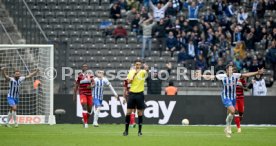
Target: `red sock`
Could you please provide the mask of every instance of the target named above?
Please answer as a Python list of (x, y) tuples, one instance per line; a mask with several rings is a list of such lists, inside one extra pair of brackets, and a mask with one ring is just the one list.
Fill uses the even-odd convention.
[(130, 125), (136, 124), (135, 123), (135, 114), (133, 113), (131, 113), (130, 118)]
[(83, 117), (83, 120), (86, 125), (88, 122), (88, 115), (87, 111), (83, 111), (82, 113)]
[(235, 121), (237, 128), (240, 128), (240, 116), (235, 116)]
[(89, 121), (90, 113), (87, 113), (87, 121)]

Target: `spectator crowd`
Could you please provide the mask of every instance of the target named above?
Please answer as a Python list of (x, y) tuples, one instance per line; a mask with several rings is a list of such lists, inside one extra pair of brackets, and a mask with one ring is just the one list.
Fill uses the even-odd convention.
[[(152, 49), (152, 39), (156, 38), (158, 43), (158, 47), (153, 49), (160, 51), (160, 57), (163, 51), (170, 51), (172, 57), (178, 57), (178, 63), (183, 65), (192, 69), (198, 69), (205, 70), (213, 66), (217, 69), (221, 69), (227, 64), (231, 63), (235, 65), (239, 71), (255, 71), (259, 68), (266, 67), (276, 71), (276, 25), (275, 21), (276, 15), (276, 0), (216, 0), (212, 1), (194, 0), (119, 0), (111, 0), (111, 8), (110, 15), (115, 21), (125, 15), (126, 22), (130, 27), (132, 32), (135, 32), (142, 45), (141, 52), (141, 57), (145, 58), (149, 56)], [(274, 79), (276, 79), (276, 73), (274, 73)]]

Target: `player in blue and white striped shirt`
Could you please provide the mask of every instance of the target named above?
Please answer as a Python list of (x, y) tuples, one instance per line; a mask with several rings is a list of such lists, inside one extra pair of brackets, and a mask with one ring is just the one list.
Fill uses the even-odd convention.
[(9, 123), (12, 116), (14, 121), (15, 127), (19, 127), (18, 126), (16, 119), (16, 115), (17, 105), (19, 101), (19, 97), (20, 89), (22, 82), (26, 79), (30, 78), (36, 74), (39, 70), (37, 69), (33, 72), (29, 74), (29, 75), (25, 77), (26, 76), (21, 76), (21, 74), (19, 70), (16, 70), (14, 73), (14, 77), (9, 77), (6, 72), (6, 68), (2, 67), (4, 68), (1, 68), (2, 73), (5, 78), (9, 81), (9, 89), (7, 97), (7, 101), (10, 107), (10, 110), (9, 110), (7, 119), (6, 124), (7, 127), (10, 127)]
[(118, 96), (116, 92), (109, 81), (108, 80), (108, 79), (104, 77), (104, 71), (100, 70), (101, 71), (98, 71), (96, 75), (97, 77), (94, 78), (94, 88), (92, 92), (93, 101), (94, 105), (94, 121), (93, 123), (94, 127), (98, 127), (98, 119), (100, 111), (101, 106), (102, 108), (103, 94), (104, 86), (109, 86), (109, 87), (113, 93), (116, 98), (118, 98)]
[(227, 113), (228, 113), (226, 120), (226, 124), (225, 133), (227, 137), (231, 137), (231, 123), (233, 119), (235, 113), (236, 95), (236, 88), (237, 82), (239, 78), (244, 78), (254, 76), (258, 74), (262, 74), (264, 73), (264, 69), (259, 70), (256, 72), (250, 72), (241, 74), (239, 73), (232, 73), (234, 72), (234, 68), (233, 65), (228, 65), (226, 68), (226, 74), (217, 74), (216, 76), (214, 75), (201, 75), (197, 74), (198, 77), (202, 77), (206, 79), (212, 79), (217, 78), (217, 79), (222, 81), (223, 87), (221, 94), (221, 98), (222, 102), (227, 109)]

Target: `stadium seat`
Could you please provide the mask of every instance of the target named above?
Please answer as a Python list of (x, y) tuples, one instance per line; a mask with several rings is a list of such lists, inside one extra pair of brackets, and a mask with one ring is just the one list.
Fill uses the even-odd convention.
[(273, 76), (274, 75), (273, 70), (268, 70), (264, 73), (271, 76)]
[(124, 24), (126, 24), (126, 23), (125, 19), (118, 19), (117, 21), (117, 25), (118, 24), (124, 25), (124, 26), (125, 29), (130, 30), (130, 27), (127, 25)]
[(74, 11), (77, 12), (81, 12), (83, 10), (83, 6), (82, 5), (78, 5), (70, 4), (73, 8)]
[(204, 81), (199, 81), (199, 83), (197, 83), (197, 86), (200, 87), (207, 87), (205, 88), (209, 87), (209, 86), (208, 82)]
[[(116, 65), (116, 69), (118, 70), (125, 69), (127, 67), (122, 63), (118, 63), (118, 65)], [(116, 58), (115, 56), (114, 58)], [(114, 62), (115, 62), (115, 61), (114, 60)]]
[(83, 56), (84, 56), (86, 61), (88, 61), (90, 56), (91, 56), (91, 52), (90, 54), (91, 50), (84, 50), (84, 52)]
[(61, 38), (61, 42), (67, 43), (70, 42), (70, 38), (68, 37), (64, 37), (66, 38)]
[(93, 44), (94, 42), (94, 40), (93, 39), (89, 37), (85, 37), (83, 41), (83, 43), (87, 44), (89, 47), (89, 44)]
[[(106, 19), (104, 18), (109, 18), (109, 14), (110, 16), (109, 12), (101, 12), (100, 15), (100, 17)], [(111, 20), (111, 22), (112, 22), (112, 21)]]
[(46, 5), (46, 1), (44, 0), (36, 0), (37, 5)]
[[(96, 12), (90, 11), (92, 12), (88, 12), (88, 17), (91, 18), (96, 18), (98, 16)], [(94, 21), (93, 20), (93, 22), (94, 22)]]
[(93, 24), (93, 20), (90, 18), (84, 18), (82, 21), (83, 24), (86, 25), (92, 25)]
[(67, 5), (67, 0), (58, 0), (58, 5)]
[(76, 18), (77, 16), (76, 12), (70, 11), (68, 11), (66, 15), (67, 15), (67, 18), (73, 19), (71, 18)]
[(69, 12), (73, 10), (73, 9), (71, 5), (63, 5), (62, 8), (64, 12)]
[(117, 51), (121, 50), (122, 46), (121, 46), (117, 44), (113, 44), (110, 48), (112, 50), (116, 50)]
[(197, 82), (191, 81), (189, 82), (188, 82), (187, 86), (190, 87), (196, 87), (197, 86), (196, 83)]
[(57, 25), (59, 23), (59, 19), (53, 18), (54, 19), (49, 19), (48, 23), (49, 21), (49, 25)]
[(60, 22), (62, 25), (66, 25), (70, 24), (70, 20), (67, 18), (62, 18), (61, 17)]
[[(103, 50), (109, 50), (110, 49), (110, 45), (106, 44), (101, 44), (99, 47), (99, 49)], [(107, 54), (107, 51), (102, 53), (104, 54), (102, 55), (106, 55)], [(105, 53), (106, 53), (106, 54), (105, 54)]]
[(102, 33), (98, 31), (95, 31), (95, 33), (94, 31), (92, 35), (96, 38), (100, 38), (102, 35)]
[(37, 19), (41, 26), (42, 25), (48, 24), (48, 23), (47, 19), (43, 18), (39, 18), (41, 19)]
[(82, 31), (81, 36), (85, 38), (90, 38), (91, 36), (91, 32), (89, 31)]
[(65, 38), (69, 37), (68, 32), (69, 31), (62, 31), (59, 33), (59, 37), (64, 38)]
[(56, 31), (60, 31), (64, 30), (63, 26), (59, 24), (57, 24), (53, 26), (53, 29)]
[(95, 25), (88, 25), (87, 30), (92, 32), (97, 31), (98, 27)]
[(132, 38), (136, 37), (136, 33), (134, 32), (130, 32), (129, 31), (128, 36)]
[(35, 12), (39, 11), (39, 7), (35, 5), (31, 5), (33, 6), (30, 6), (30, 9), (33, 11), (31, 12)]
[(113, 62), (113, 57), (115, 53), (116, 52), (114, 52), (111, 50), (105, 50), (107, 51), (105, 55), (111, 57), (110, 60), (111, 58), (110, 62)]
[[(96, 19), (95, 19), (94, 23), (95, 25), (99, 25), (103, 20), (104, 19), (98, 18)], [(99, 14), (97, 14), (95, 15), (99, 16)]]
[(177, 61), (177, 57), (169, 57), (169, 60), (167, 60), (173, 64), (175, 64)]
[(110, 0), (102, 0), (101, 3), (101, 5), (109, 5), (110, 4)]
[(95, 5), (99, 5), (99, 0), (91, 0), (90, 3), (90, 4)]
[(51, 10), (51, 11), (56, 12), (62, 11), (62, 10), (61, 6), (57, 5), (51, 5), (49, 6)]
[(117, 40), (117, 44), (126, 44), (126, 38), (120, 38), (118, 39)]
[(103, 6), (98, 6), (94, 8), (96, 9), (95, 10), (99, 12), (103, 12), (104, 10)]
[(42, 7), (41, 5), (40, 11), (45, 12), (50, 11), (50, 9), (47, 5), (43, 5)]
[(74, 43), (82, 43), (82, 39), (80, 38), (71, 38), (71, 42)]
[(76, 0), (68, 0), (68, 4), (71, 5), (78, 5), (78, 1)]
[(103, 44), (104, 43), (104, 39), (100, 38), (102, 37), (98, 37), (95, 39), (95, 43), (99, 44)]
[(130, 45), (123, 43), (121, 44), (123, 44), (121, 48), (123, 51), (127, 51), (132, 49)]
[(36, 12), (34, 12), (34, 16), (38, 19), (43, 17), (44, 16), (42, 12), (38, 11)]
[(36, 1), (34, 0), (26, 0), (26, 3), (30, 5), (35, 5), (36, 3)]
[(152, 51), (151, 55), (154, 57), (158, 57), (160, 55), (159, 51)]
[(171, 56), (171, 52), (167, 51), (164, 51), (162, 54), (162, 56), (167, 58)]
[(92, 12), (94, 8), (92, 5), (84, 5), (84, 10), (89, 13), (90, 12)]
[(49, 11), (47, 12), (46, 12), (44, 16), (46, 17), (44, 18), (51, 19), (55, 17), (55, 14), (53, 12)]
[(137, 43), (137, 39), (132, 37), (128, 39), (128, 44), (136, 44)]
[(42, 27), (44, 31), (48, 31), (52, 30), (52, 26), (47, 24), (43, 25), (42, 26)]
[(79, 5), (81, 5), (85, 6), (89, 4), (89, 0), (79, 0)]
[(81, 22), (79, 18), (74, 18), (72, 19), (71, 20), (71, 24), (76, 26), (81, 24)]
[(141, 44), (134, 44), (136, 45), (134, 49), (139, 50), (143, 49), (142, 48)]
[(211, 87), (218, 87), (219, 86), (219, 82), (217, 81), (210, 81), (212, 82), (208, 85)]
[(156, 62), (165, 63), (167, 60), (163, 57), (161, 57), (157, 60), (153, 60)]
[(65, 18), (65, 12), (61, 11), (60, 11), (56, 13), (56, 18), (61, 19), (61, 18)]
[(70, 33), (70, 37), (79, 37), (80, 36), (80, 32), (78, 31), (71, 31)]
[(107, 38), (106, 37), (105, 43), (108, 44), (114, 44), (115, 43), (115, 39), (113, 38), (109, 38), (111, 37)]
[(86, 30), (86, 26), (84, 25), (77, 25), (76, 28), (77, 31), (85, 31)]
[[(69, 46), (69, 50), (75, 50), (77, 45), (75, 44), (69, 44), (68, 48)], [(71, 52), (70, 51), (70, 53), (71, 53)]]
[(78, 12), (78, 18), (87, 18), (88, 14), (87, 12)]
[(52, 6), (57, 5), (57, 2), (59, 1), (55, 0), (47, 0), (47, 4), (48, 6)]
[(46, 33), (48, 37), (53, 38), (57, 36), (57, 32), (55, 31), (47, 31)]

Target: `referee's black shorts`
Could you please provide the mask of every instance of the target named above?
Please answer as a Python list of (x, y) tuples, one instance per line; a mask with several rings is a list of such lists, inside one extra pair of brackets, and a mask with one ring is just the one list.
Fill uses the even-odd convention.
[(143, 92), (136, 93), (130, 92), (129, 93), (127, 104), (127, 109), (136, 109), (141, 110), (145, 109), (144, 94)]

